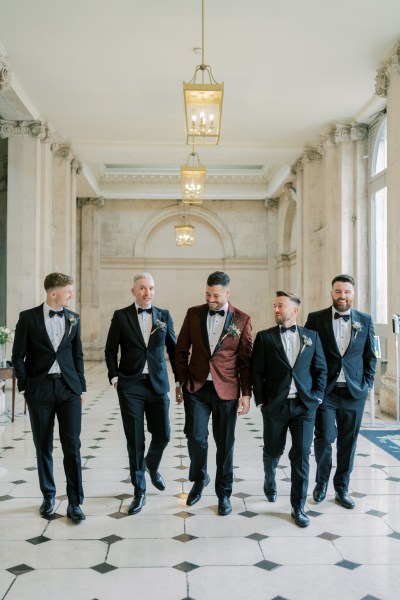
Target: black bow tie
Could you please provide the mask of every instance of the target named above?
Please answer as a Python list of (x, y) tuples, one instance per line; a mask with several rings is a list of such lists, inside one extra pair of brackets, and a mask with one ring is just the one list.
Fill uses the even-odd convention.
[(138, 314), (140, 314), (144, 312), (149, 313), (147, 314), (151, 314), (152, 313), (152, 309), (150, 308), (145, 309), (143, 308), (138, 307)]
[(213, 310), (209, 310), (209, 314), (210, 316), (214, 316), (216, 314), (220, 314), (218, 315), (223, 316), (225, 315), (225, 311), (221, 309), (222, 310), (216, 310), (218, 311)]
[(63, 310), (57, 311), (55, 311), (51, 309), (49, 311), (49, 317), (52, 318), (56, 315), (61, 318), (64, 316), (64, 312)]
[(282, 334), (287, 332), (289, 331), (296, 332), (296, 326), (295, 324), (287, 328), (283, 326), (280, 327), (280, 331)]
[(334, 316), (334, 320), (342, 318), (346, 323), (350, 318), (350, 315), (348, 314), (341, 314), (337, 312), (335, 312)]

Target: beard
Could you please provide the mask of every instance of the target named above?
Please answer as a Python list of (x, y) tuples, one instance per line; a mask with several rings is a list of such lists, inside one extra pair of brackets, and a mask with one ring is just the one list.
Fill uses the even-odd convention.
[(333, 300), (333, 305), (336, 311), (337, 310), (339, 312), (344, 312), (348, 311), (351, 307), (352, 305), (352, 300), (345, 300), (345, 303), (339, 303), (339, 301), (337, 300)]

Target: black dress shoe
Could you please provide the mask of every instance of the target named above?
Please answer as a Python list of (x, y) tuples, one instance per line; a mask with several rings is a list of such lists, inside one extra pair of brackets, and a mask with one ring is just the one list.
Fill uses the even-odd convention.
[(48, 516), (54, 513), (55, 500), (53, 496), (49, 498), (44, 498), (42, 503), (39, 509), (40, 514), (44, 516)]
[(146, 463), (145, 464), (145, 469), (149, 475), (153, 485), (160, 491), (164, 491), (166, 487), (165, 481), (161, 475), (158, 471), (149, 469)]
[(207, 474), (205, 479), (201, 481), (194, 483), (188, 496), (186, 502), (187, 506), (191, 506), (197, 503), (201, 499), (202, 493), (204, 489), (210, 482), (210, 478), (208, 474)]
[(277, 492), (275, 489), (269, 488), (264, 487), (264, 492), (268, 502), (275, 502), (277, 498)]
[(304, 528), (308, 526), (310, 522), (309, 518), (307, 516), (302, 508), (292, 508), (291, 513), (291, 515), (295, 522), (297, 526)]
[(69, 503), (67, 509), (67, 517), (71, 519), (72, 521), (77, 522), (84, 520), (86, 519), (85, 515), (78, 504), (76, 503)]
[(313, 491), (313, 498), (316, 503), (320, 503), (321, 502), (325, 499), (327, 491), (327, 483), (317, 483)]
[(146, 498), (145, 494), (143, 494), (134, 497), (128, 509), (128, 514), (131, 515), (136, 514), (140, 512), (144, 506), (146, 502)]
[(224, 516), (229, 514), (232, 512), (232, 508), (229, 497), (225, 496), (224, 496), (220, 498), (219, 497), (218, 506), (218, 511), (219, 515)]
[(340, 491), (336, 491), (335, 496), (335, 501), (341, 505), (345, 508), (349, 509), (353, 509), (355, 507), (355, 503), (350, 497), (348, 493), (349, 492), (344, 491), (338, 492)]

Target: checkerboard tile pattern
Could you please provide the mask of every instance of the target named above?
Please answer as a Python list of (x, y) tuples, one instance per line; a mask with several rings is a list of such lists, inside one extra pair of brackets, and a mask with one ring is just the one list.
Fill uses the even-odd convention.
[[(187, 480), (189, 463), (183, 428), (184, 408), (171, 402), (172, 437), (159, 469), (168, 485), (164, 492), (157, 491), (148, 479), (147, 502), (140, 515), (128, 516), (127, 511), (133, 492), (129, 474), (126, 446), (116, 393), (107, 383), (105, 364), (87, 363), (89, 390), (83, 418), (82, 453), (86, 521), (76, 525), (66, 518), (65, 482), (60, 445), (56, 435), (54, 452), (57, 489), (55, 514), (44, 520), (37, 511), (41, 501), (34, 450), (28, 416), (24, 416), (21, 398), (17, 403), (15, 423), (11, 423), (9, 412), (0, 417), (0, 598), (6, 600), (121, 600), (144, 597), (148, 600), (317, 600), (393, 600), (400, 585), (400, 462), (360, 436), (350, 492), (357, 505), (351, 512), (335, 504), (332, 483), (325, 501), (317, 506), (312, 499), (315, 464), (311, 455), (311, 476), (306, 511), (312, 523), (306, 530), (296, 527), (290, 517), (290, 469), (286, 452), (282, 458), (278, 475), (278, 498), (275, 504), (268, 503), (263, 493), (262, 448), (262, 416), (253, 406), (249, 414), (238, 419), (235, 452), (235, 474), (231, 516), (219, 517), (212, 483), (205, 489), (201, 501), (189, 509), (185, 500), (192, 484)], [(212, 480), (215, 473), (215, 448), (210, 434), (209, 471)]]

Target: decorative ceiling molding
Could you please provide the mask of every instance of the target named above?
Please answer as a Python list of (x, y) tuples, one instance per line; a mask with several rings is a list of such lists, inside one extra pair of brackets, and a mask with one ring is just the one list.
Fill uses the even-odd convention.
[(82, 208), (86, 206), (94, 206), (100, 208), (104, 206), (105, 201), (103, 197), (85, 197), (87, 198), (78, 197), (77, 200), (77, 206), (78, 208)]
[(2, 60), (0, 60), (0, 92), (5, 92), (10, 87), (11, 83), (11, 72), (8, 65)]
[(13, 136), (18, 136), (29, 135), (44, 141), (48, 139), (50, 135), (50, 131), (47, 125), (40, 121), (22, 121), (0, 120), (0, 138), (7, 138)]

